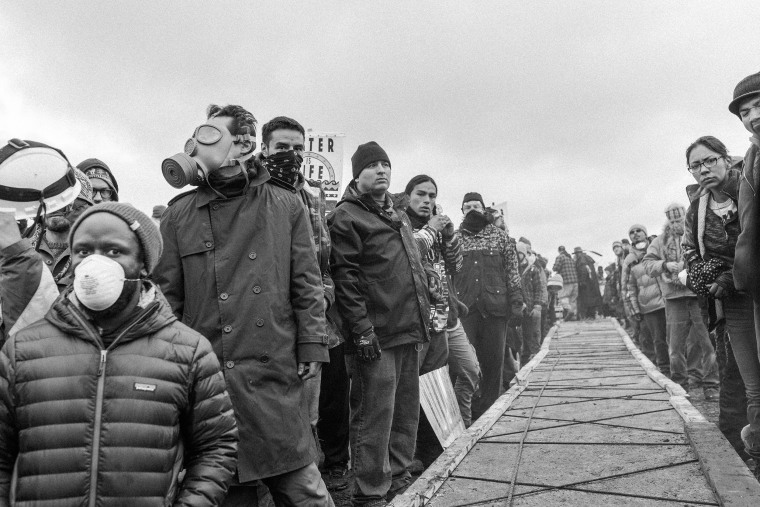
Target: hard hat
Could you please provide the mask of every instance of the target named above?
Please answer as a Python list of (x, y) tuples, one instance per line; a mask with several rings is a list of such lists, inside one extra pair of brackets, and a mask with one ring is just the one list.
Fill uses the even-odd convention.
[(73, 202), (81, 191), (81, 185), (75, 175), (74, 170), (65, 156), (60, 150), (38, 142), (13, 139), (0, 149), (0, 212), (14, 213), (16, 220), (35, 217), (43, 204), (47, 213), (56, 211)]

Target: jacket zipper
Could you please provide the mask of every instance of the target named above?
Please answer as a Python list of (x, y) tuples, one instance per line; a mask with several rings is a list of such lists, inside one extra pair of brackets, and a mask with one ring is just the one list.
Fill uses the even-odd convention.
[(89, 507), (95, 507), (97, 498), (97, 479), (99, 463), (99, 454), (102, 410), (103, 402), (103, 395), (105, 379), (105, 368), (108, 349), (100, 350), (100, 361), (97, 374), (98, 376), (98, 381), (96, 398), (95, 423), (93, 433), (93, 437), (92, 460), (90, 486)]
[[(98, 382), (96, 394), (96, 405), (94, 426), (93, 433), (92, 462), (90, 478), (89, 507), (95, 507), (97, 502), (97, 477), (99, 465), (99, 459), (100, 437), (102, 422), (103, 397), (105, 380), (105, 370), (107, 359), (108, 349), (100, 349), (100, 359), (97, 372)], [(99, 346), (103, 343), (81, 316), (78, 309), (71, 305), (72, 313), (79, 322), (83, 329), (89, 332)], [(115, 338), (111, 345), (112, 346), (132, 328), (144, 319), (147, 314), (143, 314), (130, 325)]]

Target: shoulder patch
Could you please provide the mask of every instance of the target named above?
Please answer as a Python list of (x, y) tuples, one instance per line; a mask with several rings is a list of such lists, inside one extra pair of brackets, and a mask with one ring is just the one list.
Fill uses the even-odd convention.
[(194, 188), (194, 189), (184, 192), (178, 195), (173, 198), (168, 202), (168, 206), (171, 206), (179, 200), (184, 197), (194, 193), (198, 190)]

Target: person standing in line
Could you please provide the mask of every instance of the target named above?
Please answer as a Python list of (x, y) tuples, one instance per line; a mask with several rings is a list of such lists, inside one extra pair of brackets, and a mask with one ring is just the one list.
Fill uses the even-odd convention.
[[(305, 128), (295, 120), (284, 116), (279, 116), (271, 120), (262, 127), (262, 139), (261, 152), (257, 156), (257, 161), (266, 168), (271, 177), (269, 182), (297, 195), (300, 199), (309, 217), (314, 248), (321, 274), (324, 297), (325, 314), (329, 311), (334, 301), (334, 289), (329, 267), (330, 239), (325, 220), (325, 195), (320, 182), (306, 179), (301, 171), (301, 167), (305, 150)], [(319, 441), (317, 429), (319, 418), (319, 404), (322, 374), (305, 381), (304, 389), (311, 427), (316, 441)], [(333, 486), (333, 490), (343, 489), (348, 485), (343, 476), (337, 477), (327, 487)], [(323, 480), (331, 478), (329, 473)]]
[(526, 307), (523, 317), (522, 326), (523, 344), (521, 354), (521, 364), (526, 364), (539, 352), (541, 339), (540, 334), (540, 328), (542, 305), (541, 299), (543, 290), (540, 273), (541, 269), (535, 264), (535, 256), (529, 252), (529, 245), (520, 241), (517, 245), (518, 266), (520, 270), (522, 293)]
[(334, 505), (316, 464), (317, 452), (304, 399), (304, 382), (320, 374), (321, 364), (329, 360), (324, 317), (324, 294), (307, 213), (297, 194), (267, 183), (271, 175), (253, 157), (256, 121), (251, 113), (239, 105), (208, 106), (205, 122), (196, 128), (184, 151), (165, 160), (162, 166), (167, 181), (174, 182), (178, 172), (189, 168), (199, 188), (173, 198), (160, 224), (165, 248), (155, 276), (175, 315), (185, 324), (208, 337), (223, 367), (240, 433), (236, 477), (225, 500), (225, 506), (256, 506), (259, 480), (269, 489), (276, 505), (330, 506)]
[(666, 322), (664, 301), (657, 279), (647, 274), (642, 261), (649, 245), (646, 228), (640, 224), (635, 224), (630, 227), (629, 232), (632, 236), (632, 249), (626, 259), (626, 266), (628, 271), (626, 296), (632, 309), (633, 318), (643, 322), (651, 337), (653, 343), (655, 363), (661, 373), (670, 377), (669, 354), (666, 333)]
[(664, 298), (670, 362), (671, 379), (679, 384), (686, 390), (702, 388), (706, 400), (716, 400), (719, 395), (719, 380), (715, 355), (696, 295), (678, 280), (678, 273), (684, 269), (683, 252), (681, 247), (686, 209), (679, 204), (673, 203), (666, 208), (665, 213), (668, 220), (662, 235), (658, 236), (649, 246), (642, 263), (647, 274), (656, 278)]
[(684, 260), (688, 268), (688, 283), (694, 292), (708, 298), (709, 328), (714, 328), (724, 319), (736, 361), (746, 389), (748, 425), (740, 432), (748, 455), (760, 462), (760, 362), (755, 332), (752, 296), (734, 286), (734, 263), (737, 242), (741, 228), (739, 223), (737, 202), (741, 175), (739, 170), (732, 168), (732, 160), (724, 144), (712, 135), (699, 138), (687, 148), (686, 157), (689, 171), (698, 183), (687, 188), (691, 203), (686, 216), (685, 230), (682, 242)]
[(0, 355), (0, 503), (19, 505), (221, 505), (234, 473), (238, 432), (219, 364), (207, 339), (179, 322), (150, 278), (161, 254), (161, 236), (149, 217), (127, 204), (105, 202), (86, 211), (71, 228), (70, 239), (74, 279), (45, 316), (8, 339)]
[(471, 192), (464, 196), (462, 208), (464, 219), (459, 229), (462, 240), (464, 263), (462, 269), (455, 277), (457, 296), (468, 308), (468, 315), (461, 320), (465, 333), (475, 348), (483, 377), (481, 382), (480, 395), (473, 403), (472, 410), (473, 420), (483, 414), (503, 392), (502, 375), (506, 343), (508, 317), (522, 318), (523, 304), (521, 281), (517, 264), (517, 252), (506, 233), (490, 223), (482, 197), (479, 193)]
[(565, 320), (569, 321), (578, 319), (577, 301), (579, 288), (577, 271), (572, 258), (563, 245), (558, 248), (558, 254), (553, 266), (553, 271), (558, 273), (562, 276), (564, 287), (559, 299), (567, 304), (567, 313)]
[(78, 163), (77, 168), (85, 174), (90, 181), (92, 188), (92, 199), (95, 204), (103, 202), (119, 202), (118, 189), (118, 184), (110, 168), (103, 162), (95, 158), (90, 158)]
[(352, 466), (354, 474), (353, 505), (381, 506), (406, 489), (412, 480), (408, 469), (413, 459), (419, 416), (419, 350), (428, 339), (429, 313), (428, 281), (409, 218), (404, 212), (394, 208), (388, 189), (391, 179), (391, 162), (385, 150), (377, 143), (372, 141), (359, 146), (351, 158), (353, 178), (328, 221), (332, 244), (330, 261), (335, 289), (335, 303), (343, 323), (342, 335), (348, 338), (346, 361), (352, 381), (350, 396), (350, 433)]
[(575, 247), (573, 252), (578, 279), (579, 286), (578, 295), (578, 312), (579, 318), (594, 319), (602, 304), (602, 299), (599, 286), (598, 274), (595, 269), (595, 262), (589, 255), (585, 253), (581, 247)]

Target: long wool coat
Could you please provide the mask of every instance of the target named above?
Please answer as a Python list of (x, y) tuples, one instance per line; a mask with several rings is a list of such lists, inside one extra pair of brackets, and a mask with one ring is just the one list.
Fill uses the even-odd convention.
[(155, 272), (161, 288), (176, 314), (183, 322), (208, 338), (220, 360), (236, 416), (240, 435), (238, 451), (238, 479), (243, 482), (269, 477), (301, 468), (316, 459), (316, 450), (310, 427), (307, 406), (303, 401), (303, 381), (297, 376), (297, 362), (329, 362), (324, 315), (324, 293), (307, 214), (297, 194), (266, 182), (270, 175), (261, 169), (250, 173), (252, 178), (246, 194), (221, 200), (206, 186), (182, 195), (170, 204), (161, 222), (164, 251)]

